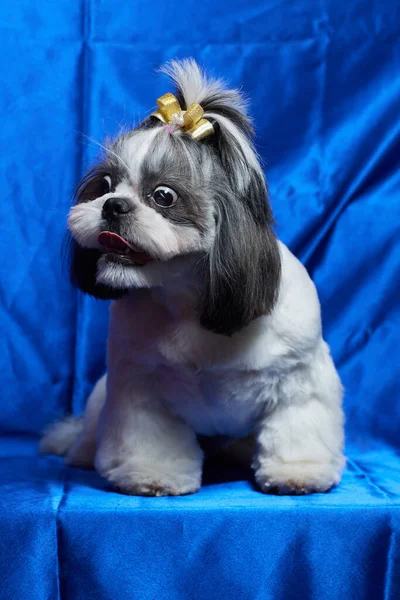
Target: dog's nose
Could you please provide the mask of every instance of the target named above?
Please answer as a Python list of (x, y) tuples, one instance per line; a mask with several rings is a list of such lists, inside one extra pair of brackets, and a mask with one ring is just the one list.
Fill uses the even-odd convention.
[(117, 218), (130, 212), (133, 208), (129, 201), (125, 199), (114, 197), (110, 197), (112, 198), (107, 199), (103, 206), (102, 211), (102, 216), (106, 219), (110, 219)]

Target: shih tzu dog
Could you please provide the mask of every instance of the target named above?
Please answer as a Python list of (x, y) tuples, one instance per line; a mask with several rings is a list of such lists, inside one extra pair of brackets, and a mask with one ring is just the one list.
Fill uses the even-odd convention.
[(124, 134), (109, 146), (103, 160), (83, 178), (78, 188), (76, 205), (70, 211), (68, 225), (74, 241), (72, 276), (78, 288), (98, 298), (112, 298), (108, 350), (108, 370), (90, 396), (83, 418), (70, 418), (52, 426), (41, 441), (41, 451), (65, 455), (70, 465), (95, 466), (99, 473), (125, 494), (158, 496), (192, 494), (201, 488), (203, 455), (198, 436), (218, 437), (233, 440), (251, 435), (255, 439), (252, 466), (258, 486), (264, 493), (299, 494), (326, 491), (339, 482), (344, 464), (343, 441), (342, 385), (321, 332), (320, 308), (316, 290), (304, 267), (275, 236), (265, 180), (252, 140), (252, 127), (244, 98), (238, 91), (226, 89), (221, 81), (208, 78), (192, 59), (169, 63), (164, 70), (177, 84), (175, 95), (168, 93), (157, 100), (158, 109), (135, 129)]

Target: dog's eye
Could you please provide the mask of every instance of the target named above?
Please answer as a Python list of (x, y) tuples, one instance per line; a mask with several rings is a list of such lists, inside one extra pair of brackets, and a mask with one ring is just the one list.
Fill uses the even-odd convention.
[(104, 185), (105, 188), (107, 188), (105, 193), (107, 193), (111, 191), (112, 183), (111, 177), (108, 175), (107, 175), (103, 177)]
[(178, 196), (176, 192), (170, 188), (166, 186), (159, 186), (153, 191), (152, 197), (157, 205), (164, 208), (168, 208), (172, 206), (177, 202)]
[(106, 175), (104, 176), (93, 183), (93, 192), (96, 198), (102, 197), (104, 195), (110, 192), (112, 187), (112, 181), (110, 175)]
[(99, 198), (112, 191), (112, 180), (110, 175), (100, 176), (102, 175), (98, 175), (88, 180), (84, 187), (79, 194), (78, 203), (88, 202)]
[(110, 192), (112, 187), (112, 181), (110, 176), (109, 175), (105, 175), (98, 183), (98, 193), (99, 197), (104, 195)]
[(86, 186), (85, 192), (85, 196), (89, 199), (94, 199), (99, 198), (111, 191), (112, 184), (110, 175), (106, 175), (106, 176), (95, 179)]

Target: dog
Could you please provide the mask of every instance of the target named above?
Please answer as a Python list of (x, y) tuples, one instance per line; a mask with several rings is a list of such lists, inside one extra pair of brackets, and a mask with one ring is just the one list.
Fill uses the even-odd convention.
[(80, 182), (67, 224), (73, 239), (72, 279), (81, 290), (98, 298), (111, 299), (107, 373), (94, 387), (82, 418), (71, 417), (52, 426), (41, 440), (41, 451), (66, 456), (67, 464), (94, 468), (122, 493), (147, 496), (183, 495), (197, 492), (201, 486), (203, 455), (198, 436), (229, 439), (254, 438), (252, 465), (256, 481), (262, 493), (301, 494), (326, 491), (339, 482), (343, 468), (344, 422), (342, 408), (342, 386), (321, 330), (320, 306), (316, 289), (305, 268), (276, 236), (264, 175), (252, 141), (253, 131), (245, 97), (237, 90), (227, 89), (223, 81), (208, 77), (194, 60), (173, 61), (162, 69), (176, 84), (175, 94), (168, 93), (157, 100), (157, 109), (136, 128), (121, 135), (107, 147), (105, 156)]

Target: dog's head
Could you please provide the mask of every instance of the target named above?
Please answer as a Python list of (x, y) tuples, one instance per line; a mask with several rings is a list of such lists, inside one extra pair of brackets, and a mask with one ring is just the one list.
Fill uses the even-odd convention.
[[(278, 292), (280, 276), (280, 257), (276, 239), (272, 228), (273, 220), (263, 173), (251, 141), (252, 127), (246, 112), (246, 103), (238, 91), (225, 89), (222, 82), (206, 78), (194, 61), (171, 62), (164, 70), (177, 83), (176, 97), (168, 95), (166, 105), (171, 99), (183, 111), (170, 120), (163, 106), (136, 129), (120, 136), (108, 149), (105, 158), (81, 180), (77, 190), (77, 202), (70, 212), (68, 224), (74, 240), (72, 275), (74, 281), (82, 290), (100, 298), (116, 298), (133, 288), (160, 286), (185, 261), (193, 263), (201, 282), (197, 307), (202, 326), (218, 333), (229, 335), (249, 324), (253, 319), (271, 311)], [(184, 120), (188, 107), (194, 107), (205, 113), (185, 124)]]

